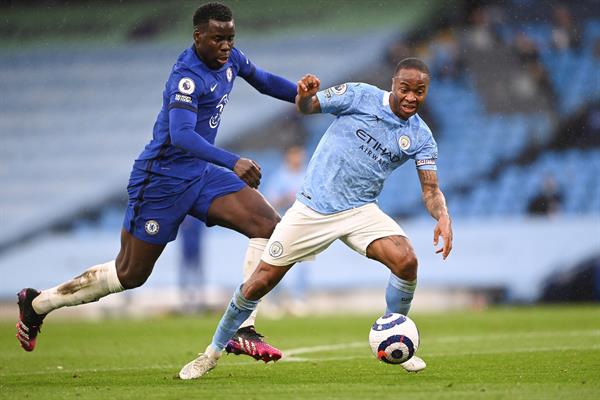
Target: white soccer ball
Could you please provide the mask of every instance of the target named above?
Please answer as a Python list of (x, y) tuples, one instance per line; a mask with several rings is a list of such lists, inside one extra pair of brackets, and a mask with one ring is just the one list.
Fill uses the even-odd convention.
[(403, 363), (412, 357), (417, 351), (419, 344), (419, 332), (414, 322), (409, 318), (401, 314), (393, 313), (388, 313), (376, 320), (371, 329), (369, 336), (369, 342), (373, 353), (377, 359), (386, 363), (395, 364)]

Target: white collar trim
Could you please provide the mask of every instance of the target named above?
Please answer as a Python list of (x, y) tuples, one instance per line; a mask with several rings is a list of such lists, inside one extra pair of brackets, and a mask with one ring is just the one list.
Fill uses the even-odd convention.
[(385, 91), (383, 96), (382, 105), (385, 106), (389, 106), (389, 99), (391, 92), (389, 92)]

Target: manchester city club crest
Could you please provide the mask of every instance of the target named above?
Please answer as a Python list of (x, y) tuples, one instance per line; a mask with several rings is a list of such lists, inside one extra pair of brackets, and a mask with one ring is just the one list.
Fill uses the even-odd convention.
[(228, 83), (229, 81), (230, 83), (233, 77), (233, 73), (231, 67), (229, 67), (226, 71), (226, 75)]
[(339, 95), (343, 94), (346, 92), (347, 88), (347, 84), (340, 84), (342, 85), (338, 85), (332, 88), (331, 88), (334, 94)]
[(269, 248), (269, 254), (274, 258), (280, 257), (283, 253), (283, 246), (280, 242), (276, 241), (274, 242), (273, 242)]

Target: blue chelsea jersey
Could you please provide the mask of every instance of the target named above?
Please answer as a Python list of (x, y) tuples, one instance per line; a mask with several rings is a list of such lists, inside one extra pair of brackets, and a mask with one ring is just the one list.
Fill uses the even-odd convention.
[(240, 50), (233, 48), (227, 63), (217, 70), (211, 69), (203, 63), (197, 55), (193, 45), (179, 56), (166, 83), (163, 93), (163, 104), (154, 126), (152, 139), (135, 162), (134, 167), (152, 171), (164, 175), (187, 179), (194, 179), (200, 176), (205, 169), (207, 162), (171, 144), (169, 130), (169, 110), (174, 107), (184, 108), (197, 113), (195, 132), (200, 135), (210, 143), (214, 144), (222, 113), (228, 102), (235, 78), (239, 75), (245, 78), (253, 74), (255, 67)]
[(436, 170), (437, 145), (428, 126), (417, 114), (404, 121), (393, 113), (389, 104), (389, 93), (371, 85), (360, 83), (347, 83), (317, 93), (322, 113), (333, 113), (336, 117), (321, 139), (309, 163), (303, 185), (297, 196), (298, 200), (320, 213), (329, 214), (361, 206), (368, 203), (375, 202), (383, 187), (385, 179), (398, 167), (410, 159), (415, 161), (416, 168)]

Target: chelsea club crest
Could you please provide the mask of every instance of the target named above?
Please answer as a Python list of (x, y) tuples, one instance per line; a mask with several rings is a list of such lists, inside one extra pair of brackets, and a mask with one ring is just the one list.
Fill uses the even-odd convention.
[(159, 231), (160, 228), (158, 222), (155, 220), (148, 220), (145, 224), (145, 230), (147, 234), (152, 235), (156, 235)]

